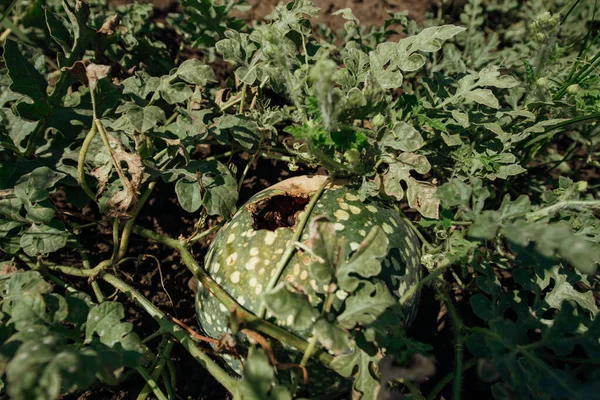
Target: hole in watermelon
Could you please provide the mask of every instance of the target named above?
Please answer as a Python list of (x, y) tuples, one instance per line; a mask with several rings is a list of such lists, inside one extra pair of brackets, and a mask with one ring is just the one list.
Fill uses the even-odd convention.
[(251, 214), (252, 222), (252, 227), (256, 230), (265, 229), (273, 231), (278, 228), (285, 227), (294, 227), (298, 213), (304, 209), (310, 200), (310, 196), (299, 196), (284, 194), (270, 197), (248, 205), (247, 207)]

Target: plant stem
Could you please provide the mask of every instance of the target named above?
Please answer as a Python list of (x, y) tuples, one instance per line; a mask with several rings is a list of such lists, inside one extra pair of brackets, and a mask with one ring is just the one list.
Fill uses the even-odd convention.
[(586, 359), (573, 357), (557, 356), (552, 355), (548, 354), (538, 354), (539, 357), (546, 360), (556, 361), (561, 362), (578, 364), (591, 365), (600, 366), (600, 360), (596, 359)]
[(436, 268), (426, 277), (420, 280), (414, 285), (413, 285), (403, 294), (399, 300), (399, 304), (403, 305), (415, 295), (419, 289), (435, 279), (449, 267), (452, 265), (449, 263), (444, 263)]
[(83, 143), (79, 154), (78, 161), (78, 179), (79, 183), (86, 194), (92, 201), (96, 201), (95, 195), (88, 186), (85, 177), (85, 162), (88, 150), (91, 143), (96, 135), (97, 131), (95, 124), (93, 124), (89, 132), (86, 136)]
[(197, 241), (208, 235), (213, 232), (217, 230), (221, 227), (221, 224), (218, 224), (204, 231), (197, 234), (189, 240), (189, 243), (192, 243)]
[(241, 101), (241, 93), (240, 95), (235, 97), (224, 103), (220, 106), (220, 111), (223, 112), (225, 111), (236, 104)]
[[(158, 400), (168, 400), (166, 396), (159, 387), (155, 380), (142, 366), (138, 366), (136, 369), (141, 376), (143, 377), (146, 382), (146, 386), (143, 388), (149, 387), (148, 393), (151, 389), (156, 396)], [(146, 395), (142, 398), (146, 400)], [(140, 400), (139, 396), (137, 400)]]
[(569, 120), (561, 122), (547, 128), (546, 129), (544, 134), (535, 137), (524, 144), (523, 147), (527, 148), (540, 141), (544, 140), (553, 136), (553, 131), (560, 128), (576, 123), (587, 121), (589, 120), (600, 119), (600, 113), (595, 113), (593, 114), (585, 115), (569, 119)]
[[(81, 254), (83, 267), (88, 270), (92, 270), (91, 264), (88, 257), (86, 251), (82, 247), (80, 243), (75, 239), (75, 245), (78, 249), (80, 254)], [(104, 296), (99, 286), (98, 282), (94, 280), (91, 283), (92, 288), (97, 299), (99, 304), (100, 303), (104, 302)]]
[(408, 379), (404, 379), (403, 381), (402, 379), (402, 384), (407, 388), (409, 389), (412, 399), (417, 400), (425, 400), (418, 387), (412, 382)]
[(232, 151), (228, 151), (221, 154), (219, 154), (207, 157), (203, 159), (204, 162), (221, 159), (222, 158), (231, 157), (234, 152)]
[(166, 370), (164, 368), (161, 372), (160, 378), (161, 378), (163, 382), (169, 399), (174, 399), (176, 398), (173, 390), (173, 386), (171, 386), (171, 383)]
[(439, 284), (438, 288), (438, 292), (441, 296), (448, 311), (448, 313), (453, 323), (454, 333), (455, 363), (453, 385), (453, 394), (452, 396), (453, 400), (460, 400), (461, 398), (463, 373), (464, 373), (464, 339), (462, 333), (463, 324), (457, 313), (455, 308), (447, 292), (446, 288)]
[(176, 373), (175, 368), (173, 362), (171, 358), (167, 358), (167, 368), (169, 372), (169, 386), (172, 388), (176, 388), (176, 382), (177, 384), (176, 377)]
[(167, 119), (164, 125), (164, 126), (168, 126), (169, 125), (176, 119), (179, 114), (179, 113), (176, 109), (173, 114)]
[(0, 18), (0, 23), (4, 21), (4, 20), (11, 12), (14, 7), (18, 1), (19, 0), (12, 0), (12, 1), (8, 6), (5, 11)]
[[(328, 177), (313, 195), (305, 209), (302, 215), (297, 221), (296, 230), (289, 244), (279, 260), (279, 261), (272, 276), (265, 289), (265, 291), (270, 291), (276, 286), (287, 264), (291, 258), (296, 248), (294, 243), (298, 242), (314, 208), (317, 202), (328, 185), (332, 182), (332, 178)], [(264, 301), (262, 301), (257, 314), (259, 318), (264, 319), (266, 312), (266, 307)]]
[[(158, 380), (166, 364), (167, 359), (169, 358), (172, 350), (174, 346), (173, 340), (168, 339), (166, 344), (163, 350), (157, 356), (158, 361), (152, 372), (151, 377), (155, 382)], [(138, 396), (136, 400), (145, 400), (149, 394), (153, 389), (148, 381)]]
[[(241, 306), (221, 287), (212, 279), (204, 269), (199, 266), (194, 257), (185, 247), (185, 243), (143, 228), (136, 226), (132, 231), (139, 235), (154, 240), (164, 245), (171, 247), (179, 253), (182, 260), (190, 270), (207, 289), (231, 312), (235, 312), (237, 317), (245, 323), (249, 329), (253, 329), (261, 332), (302, 351), (306, 351), (308, 344), (305, 340), (288, 331), (254, 315), (246, 310)], [(311, 356), (327, 366), (333, 361), (333, 356), (325, 352), (320, 349), (316, 349)]]
[[(412, 222), (409, 218), (402, 214), (402, 217), (404, 221), (408, 224), (416, 235), (423, 244), (424, 245), (431, 250), (435, 250), (439, 248), (439, 246), (435, 247), (429, 243), (418, 229)], [(400, 211), (399, 208), (398, 211)]]
[(163, 333), (160, 329), (156, 331), (142, 340), (141, 343), (143, 344), (147, 343), (160, 336), (164, 334)]
[[(454, 376), (454, 371), (445, 376), (438, 382), (427, 396), (427, 400), (435, 400), (443, 389), (447, 385), (453, 380)], [(464, 365), (463, 371), (466, 371), (475, 366), (477, 362), (477, 358), (472, 358), (467, 361)]]
[(125, 224), (121, 236), (118, 253), (116, 259), (117, 261), (123, 258), (127, 252), (129, 240), (131, 233), (135, 223), (136, 218), (156, 185), (156, 181), (151, 181), (148, 186), (142, 195), (139, 199), (137, 204), (130, 217)]
[(579, 201), (561, 201), (549, 206), (526, 214), (526, 218), (530, 220), (535, 220), (549, 216), (558, 212), (565, 209), (600, 209), (600, 200), (583, 200)]
[[(303, 368), (305, 367), (313, 352), (317, 345), (318, 337), (315, 329), (313, 326), (311, 339), (310, 339), (308, 348), (305, 350), (303, 356), (299, 365)], [(336, 289), (336, 285), (330, 282), (327, 295), (322, 309), (320, 314), (321, 318), (325, 318), (330, 311), (333, 302), (334, 294)], [(297, 380), (296, 380), (299, 376), (299, 374), (294, 374), (293, 387), (297, 387)]]
[(238, 193), (240, 192), (243, 184), (243, 182), (252, 164), (255, 160), (261, 151), (262, 146), (263, 136), (261, 135), (260, 141), (257, 149), (254, 153), (249, 161), (247, 162), (245, 167), (239, 179), (238, 184), (238, 188), (237, 186)]
[(113, 239), (113, 251), (111, 257), (111, 262), (112, 262), (114, 266), (118, 261), (117, 257), (119, 248), (119, 231), (120, 223), (118, 218), (114, 218), (113, 221), (112, 235)]
[[(264, 158), (287, 162), (292, 162), (296, 161), (293, 157), (289, 156), (274, 154), (272, 154), (268, 152), (262, 151), (261, 153), (260, 151), (260, 156)], [(301, 162), (303, 161), (301, 160), (297, 160)]]
[(247, 83), (244, 83), (242, 87), (240, 102), (239, 111), (237, 111), (241, 114), (243, 113), (243, 109), (244, 109), (246, 95), (247, 89)]

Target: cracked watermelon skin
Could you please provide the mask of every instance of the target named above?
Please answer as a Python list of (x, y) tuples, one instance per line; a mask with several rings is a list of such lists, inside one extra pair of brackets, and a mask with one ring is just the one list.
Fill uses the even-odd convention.
[[(307, 186), (302, 180), (308, 177), (298, 177), (289, 179), (260, 192), (250, 199), (217, 234), (206, 256), (205, 267), (211, 277), (231, 295), (238, 303), (251, 312), (257, 313), (260, 306), (261, 297), (281, 256), (288, 245), (294, 233), (293, 228), (278, 228), (273, 231), (265, 229), (255, 230), (252, 226), (252, 216), (247, 207), (269, 197), (288, 194), (299, 186)], [(326, 216), (334, 223), (337, 236), (346, 238), (354, 251), (374, 226), (380, 226), (389, 239), (388, 255), (382, 262), (382, 273), (376, 278), (384, 281), (393, 294), (399, 298), (423, 277), (420, 263), (420, 243), (401, 213), (376, 201), (361, 202), (355, 188), (339, 185), (325, 190), (312, 212), (311, 220), (317, 217)], [(210, 337), (219, 337), (227, 332), (229, 311), (199, 283), (196, 300), (197, 317), (202, 328)], [(308, 254), (298, 250), (287, 264), (280, 279), (288, 281), (294, 286), (303, 288), (314, 306), (319, 306), (321, 301), (313, 289), (315, 282), (310, 280), (308, 271), (311, 259)], [(339, 375), (315, 363), (308, 365), (312, 392), (316, 394), (332, 393), (345, 384)], [(418, 306), (418, 294), (406, 303), (407, 326), (413, 320)], [(285, 321), (272, 321), (309, 341), (312, 331), (300, 331)], [(309, 192), (311, 196), (327, 177), (318, 176), (310, 178)], [(285, 354), (290, 358), (279, 362), (299, 362), (302, 355), (292, 349)], [(223, 356), (225, 360), (234, 371), (240, 374), (239, 363), (228, 356)], [(347, 294), (338, 288), (335, 301), (340, 305)], [(309, 221), (305, 226), (301, 241), (308, 239)]]

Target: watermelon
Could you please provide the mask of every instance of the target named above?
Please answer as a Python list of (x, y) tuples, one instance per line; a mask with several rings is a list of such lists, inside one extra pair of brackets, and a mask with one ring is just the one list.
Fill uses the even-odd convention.
[[(313, 195), (328, 177), (322, 176), (301, 176), (285, 180), (254, 195), (217, 234), (206, 255), (205, 268), (214, 280), (221, 286), (243, 307), (254, 314), (258, 313), (265, 292), (277, 264), (294, 235), (297, 221)], [(371, 199), (361, 202), (358, 189), (347, 182), (339, 180), (328, 186), (318, 200), (302, 233), (301, 242), (308, 243), (311, 220), (331, 220), (337, 237), (345, 239), (351, 252), (355, 252), (373, 227), (380, 227), (388, 240), (388, 255), (381, 259), (381, 273), (373, 281), (383, 281), (393, 295), (398, 298), (421, 279), (420, 246), (418, 239), (401, 212), (389, 206), (383, 201)], [(278, 279), (289, 287), (306, 295), (311, 305), (319, 309), (324, 299), (315, 280), (310, 278), (310, 266), (315, 260), (306, 247), (295, 252)], [(197, 317), (200, 325), (207, 335), (219, 338), (228, 332), (229, 310), (200, 284), (197, 291)], [(349, 383), (334, 372), (312, 361), (307, 367), (309, 371), (311, 396), (317, 396), (335, 392)], [(267, 318), (308, 341), (312, 335), (312, 329), (297, 326), (292, 315), (278, 319), (267, 313)], [(412, 297), (404, 306), (405, 326), (410, 325), (418, 306), (418, 295)], [(286, 349), (278, 362), (297, 363), (303, 355), (294, 349)], [(223, 359), (235, 373), (240, 373), (240, 362), (225, 354)], [(335, 294), (335, 301), (341, 304), (348, 294), (339, 288)]]

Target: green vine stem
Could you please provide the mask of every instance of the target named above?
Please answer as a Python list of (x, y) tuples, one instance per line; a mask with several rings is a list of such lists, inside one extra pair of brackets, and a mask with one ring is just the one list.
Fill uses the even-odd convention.
[(402, 380), (402, 384), (407, 388), (409, 389), (411, 396), (414, 400), (425, 400), (418, 387), (414, 383), (407, 379), (403, 379), (405, 380)]
[(216, 231), (221, 227), (222, 223), (220, 223), (216, 225), (197, 234), (187, 241), (190, 243), (193, 243), (207, 236), (215, 231)]
[[(158, 242), (172, 248), (178, 252), (183, 262), (204, 286), (231, 312), (235, 312), (237, 317), (246, 324), (249, 329), (257, 330), (278, 340), (305, 352), (309, 345), (308, 342), (298, 336), (263, 319), (259, 318), (246, 310), (240, 305), (220, 286), (207, 273), (195, 260), (194, 256), (187, 250), (183, 241), (176, 240), (147, 229), (135, 226), (133, 232), (141, 236)], [(330, 365), (334, 357), (320, 349), (316, 349), (311, 356), (325, 365)]]
[(241, 94), (235, 96), (226, 102), (221, 104), (219, 109), (222, 113), (223, 112), (225, 111), (236, 104), (241, 101)]
[(174, 399), (176, 398), (169, 378), (165, 369), (163, 369), (160, 378), (161, 378), (163, 382), (169, 399)]
[(91, 143), (96, 135), (97, 131), (96, 125), (92, 123), (92, 126), (89, 132), (86, 136), (83, 143), (79, 153), (77, 170), (78, 172), (78, 180), (80, 185), (86, 194), (91, 200), (95, 202), (96, 200), (95, 194), (93, 193), (87, 184), (85, 177), (85, 162), (88, 150)]
[(139, 199), (137, 204), (135, 208), (132, 213), (131, 217), (126, 222), (122, 232), (117, 255), (116, 259), (117, 261), (123, 258), (127, 252), (129, 240), (131, 233), (135, 223), (136, 218), (144, 205), (148, 199), (153, 190), (156, 185), (156, 181), (151, 181), (148, 186), (144, 192)]
[[(276, 286), (286, 266), (296, 249), (295, 243), (298, 242), (316, 204), (326, 188), (333, 180), (331, 176), (322, 183), (318, 190), (314, 193), (300, 218), (297, 221), (296, 230), (289, 244), (279, 260), (279, 261), (272, 276), (265, 289), (265, 291), (270, 291)], [(266, 312), (266, 307), (264, 302), (261, 302), (257, 316), (262, 319), (264, 319)]]
[(540, 219), (558, 212), (565, 209), (600, 209), (600, 200), (584, 200), (580, 201), (561, 201), (554, 204), (526, 214), (526, 218), (530, 220), (535, 220)]
[(159, 329), (147, 337), (146, 337), (140, 342), (143, 344), (144, 344), (148, 343), (158, 337), (162, 336), (163, 334), (163, 332)]
[[(158, 361), (155, 366), (151, 374), (151, 378), (155, 381), (158, 380), (166, 364), (167, 359), (169, 358), (172, 350), (174, 346), (173, 340), (167, 339), (166, 346), (165, 344), (164, 348), (157, 356)], [(136, 400), (145, 400), (153, 389), (148, 381), (138, 396)]]
[[(88, 270), (92, 270), (91, 264), (88, 257), (86, 251), (82, 247), (80, 243), (75, 239), (75, 245), (81, 255), (83, 267)], [(104, 302), (104, 295), (101, 290), (97, 281), (93, 280), (91, 283), (92, 288), (97, 299), (99, 304), (100, 303)]]
[[(151, 389), (147, 392), (153, 391), (156, 396), (158, 400), (169, 400), (159, 387), (156, 381), (143, 367), (140, 366), (136, 368), (138, 372), (144, 379), (147, 383), (145, 384)], [(145, 395), (144, 399), (147, 397)]]
[(18, 1), (19, 0), (12, 0), (12, 1), (8, 6), (5, 11), (0, 17), (0, 23), (2, 23), (7, 16), (10, 15), (11, 12), (14, 7)]
[[(596, 119), (600, 119), (600, 113), (594, 113), (596, 114), (585, 115), (569, 119), (569, 120), (561, 122), (551, 126), (547, 127), (544, 134), (536, 136), (524, 144), (523, 147), (527, 148), (538, 142), (549, 138), (554, 135), (553, 131), (575, 123), (587, 121)], [(533, 158), (533, 154), (530, 158)]]
[(257, 156), (261, 153), (262, 145), (262, 144), (264, 137), (262, 134), (256, 150), (250, 159), (246, 164), (244, 170), (243, 170), (238, 182), (238, 186), (237, 187), (238, 193), (241, 191), (244, 180), (246, 176), (249, 171), (252, 164), (256, 160)]
[(438, 285), (438, 292), (443, 301), (446, 306), (449, 315), (452, 321), (454, 330), (455, 365), (454, 372), (452, 396), (453, 400), (460, 400), (462, 391), (462, 382), (464, 371), (464, 338), (462, 332), (462, 328), (464, 325), (459, 317), (454, 305), (447, 292), (446, 288), (442, 285)]
[(248, 83), (244, 83), (242, 87), (240, 102), (239, 111), (237, 111), (241, 114), (243, 113), (245, 102), (246, 94), (248, 85), (246, 84)]
[(452, 264), (448, 263), (444, 263), (436, 268), (426, 277), (420, 280), (414, 285), (409, 288), (401, 297), (399, 301), (399, 304), (403, 305), (413, 297), (417, 292), (421, 288), (437, 278)]
[[(450, 373), (443, 377), (434, 387), (427, 396), (427, 400), (433, 400), (437, 399), (439, 394), (454, 378), (454, 372), (450, 372)], [(477, 358), (472, 358), (464, 363), (463, 372), (468, 370), (474, 367), (477, 362)]]
[(169, 386), (172, 388), (176, 388), (177, 386), (176, 372), (172, 358), (168, 358), (167, 361), (167, 367), (169, 374)]
[(112, 235), (113, 239), (113, 251), (111, 256), (111, 260), (114, 266), (118, 261), (117, 254), (118, 256), (119, 246), (119, 231), (120, 223), (118, 218), (114, 218), (113, 221)]

